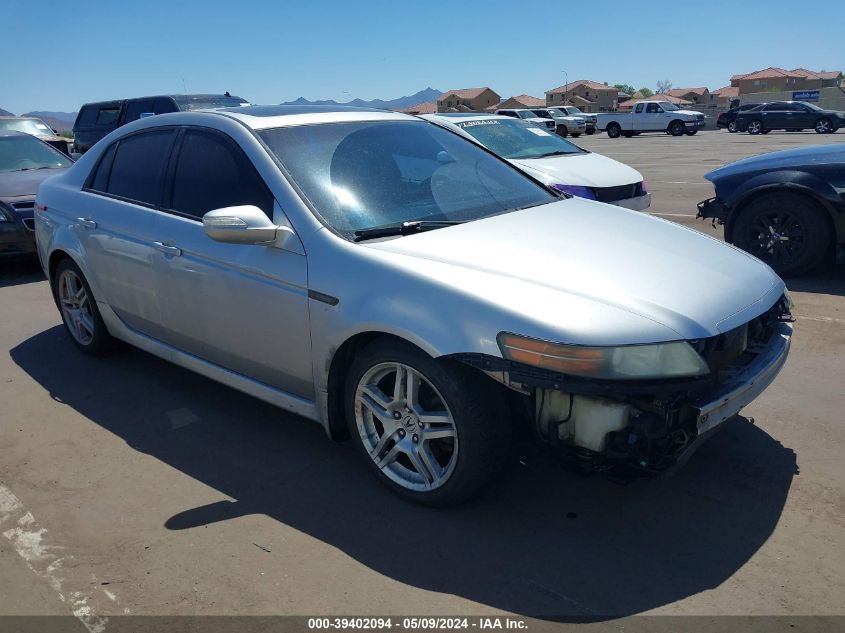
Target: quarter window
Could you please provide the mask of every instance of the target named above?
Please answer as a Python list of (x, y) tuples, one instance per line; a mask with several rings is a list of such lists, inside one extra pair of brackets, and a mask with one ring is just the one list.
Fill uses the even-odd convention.
[(216, 133), (188, 129), (183, 139), (174, 176), (171, 209), (187, 216), (199, 219), (207, 212), (219, 208), (242, 205), (253, 205), (261, 209), (272, 219), (273, 196), (260, 176), (244, 153), (228, 139)]
[(120, 112), (120, 107), (109, 107), (107, 108), (101, 108), (98, 113), (96, 121), (96, 125), (103, 125), (101, 126), (110, 125), (116, 123), (118, 117)]
[(146, 132), (123, 138), (118, 142), (106, 189), (109, 194), (151, 205), (157, 205), (159, 200), (162, 172), (167, 163), (175, 130), (165, 129)]

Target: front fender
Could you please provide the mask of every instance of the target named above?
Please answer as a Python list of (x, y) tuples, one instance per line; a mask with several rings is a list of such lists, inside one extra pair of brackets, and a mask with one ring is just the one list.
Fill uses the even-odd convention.
[[(731, 240), (733, 226), (744, 205), (758, 196), (769, 192), (780, 191), (788, 191), (802, 194), (807, 196), (819, 203), (830, 216), (833, 221), (837, 221), (833, 210), (839, 199), (837, 192), (829, 183), (812, 174), (806, 172), (789, 170), (785, 171), (765, 172), (743, 181), (727, 196), (722, 196), (723, 201), (731, 210), (726, 225), (725, 239)], [(716, 182), (717, 192), (720, 184)]]

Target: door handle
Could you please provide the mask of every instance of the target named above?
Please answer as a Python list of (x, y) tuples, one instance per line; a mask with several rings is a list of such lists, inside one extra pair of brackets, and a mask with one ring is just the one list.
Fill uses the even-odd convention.
[(181, 256), (182, 250), (171, 243), (173, 242), (163, 242), (157, 241), (153, 243), (158, 251), (171, 256)]
[(77, 222), (83, 227), (87, 229), (94, 229), (98, 227), (97, 222), (92, 220), (88, 218), (83, 218), (79, 217), (81, 218), (77, 218)]

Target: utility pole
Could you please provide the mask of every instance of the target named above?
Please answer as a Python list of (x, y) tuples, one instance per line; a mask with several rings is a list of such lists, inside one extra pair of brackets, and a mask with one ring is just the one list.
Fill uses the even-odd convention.
[(565, 79), (564, 94), (563, 106), (567, 105), (568, 89), (569, 80), (568, 79), (568, 74), (566, 70), (562, 70), (561, 73), (562, 71), (565, 75)]

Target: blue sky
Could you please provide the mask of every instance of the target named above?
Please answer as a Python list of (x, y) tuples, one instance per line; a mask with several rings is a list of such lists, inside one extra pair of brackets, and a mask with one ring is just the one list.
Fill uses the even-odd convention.
[[(257, 103), (276, 103), (302, 96), (311, 99), (396, 98), (431, 86), (441, 90), (489, 85), (504, 97), (525, 93), (541, 96), (544, 91), (564, 83), (564, 69), (571, 81), (579, 78), (652, 87), (661, 79), (670, 79), (676, 87), (708, 86), (711, 90), (728, 84), (730, 74), (774, 66), (835, 70), (845, 68), (841, 1), (813, 0), (812, 15), (830, 17), (824, 21), (801, 17), (782, 0), (724, 3), (738, 12), (735, 20), (725, 15), (721, 2), (635, 1), (525, 2), (490, 0), (479, 2), (466, 0), (413, 2), (368, 0), (291, 2), (188, 0), (14, 2), (0, 0), (0, 23), (4, 24), (0, 71), (0, 107), (18, 113), (33, 110), (73, 111), (86, 101), (164, 93), (229, 91)], [(566, 14), (583, 16), (581, 21), (566, 25)]]

